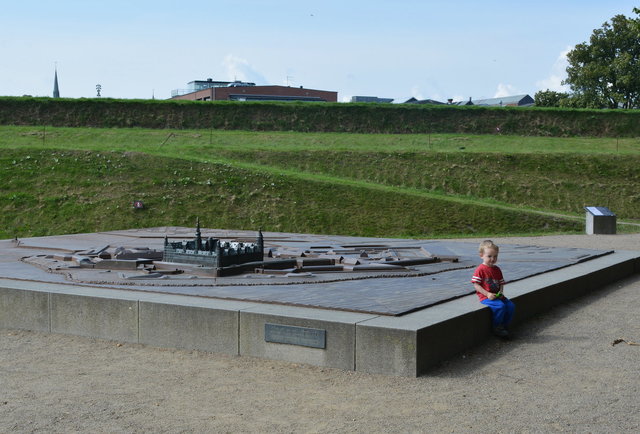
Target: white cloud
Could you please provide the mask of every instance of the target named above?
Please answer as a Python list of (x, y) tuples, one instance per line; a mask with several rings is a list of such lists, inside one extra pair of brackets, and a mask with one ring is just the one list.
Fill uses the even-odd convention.
[(449, 98), (444, 96), (438, 92), (431, 89), (424, 90), (421, 86), (417, 85), (413, 85), (410, 91), (410, 96), (415, 98), (418, 100), (422, 100), (429, 99), (442, 102), (447, 102), (445, 101)]
[(512, 85), (509, 84), (499, 83), (496, 91), (493, 97), (494, 98), (498, 98), (516, 95), (523, 93), (516, 88)]
[(223, 59), (222, 65), (226, 68), (229, 79), (236, 80), (254, 82), (258, 85), (263, 85), (267, 84), (267, 81), (263, 75), (259, 72), (245, 59), (229, 54)]
[(562, 81), (566, 76), (566, 69), (568, 65), (567, 56), (568, 52), (573, 48), (569, 47), (562, 51), (552, 66), (549, 77), (538, 81), (536, 83), (538, 90), (550, 90), (558, 92), (566, 92), (570, 89), (567, 85), (562, 85)]
[(417, 100), (421, 100), (426, 99), (423, 95), (422, 91), (419, 86), (416, 85), (411, 88), (411, 96), (417, 99)]

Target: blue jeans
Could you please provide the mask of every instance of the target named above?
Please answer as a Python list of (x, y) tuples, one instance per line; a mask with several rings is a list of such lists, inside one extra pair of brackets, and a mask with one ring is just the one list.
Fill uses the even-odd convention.
[(515, 304), (505, 297), (501, 299), (496, 299), (492, 300), (486, 299), (481, 301), (482, 304), (489, 306), (492, 312), (492, 327), (500, 326), (507, 327), (512, 320), (514, 314), (515, 308)]

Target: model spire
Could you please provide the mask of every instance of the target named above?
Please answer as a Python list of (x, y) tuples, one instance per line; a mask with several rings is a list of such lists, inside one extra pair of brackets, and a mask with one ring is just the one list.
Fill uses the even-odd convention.
[(196, 228), (196, 230), (195, 251), (198, 252), (202, 247), (202, 241), (200, 223), (199, 217), (197, 217)]

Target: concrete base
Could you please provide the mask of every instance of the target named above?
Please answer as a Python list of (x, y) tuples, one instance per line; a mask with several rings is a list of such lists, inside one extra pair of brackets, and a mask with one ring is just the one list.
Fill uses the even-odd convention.
[[(401, 317), (379, 317), (359, 323), (356, 329), (356, 369), (367, 372), (408, 376), (420, 375), (439, 362), (478, 344), (490, 337), (490, 309), (478, 303), (476, 295), (471, 295)], [(517, 305), (514, 326), (535, 315), (546, 311), (557, 305), (634, 274), (640, 272), (640, 252), (618, 252), (600, 258), (512, 283), (507, 286), (509, 297)]]
[[(417, 376), (425, 373), (437, 363), (480, 343), (489, 337), (490, 311), (478, 302), (474, 294), (401, 316), (389, 316), (197, 297), (82, 286), (51, 282), (36, 282), (0, 277), (0, 327), (79, 335), (172, 348), (190, 349), (236, 355), (245, 355), (374, 373), (405, 376)], [(640, 271), (640, 252), (617, 252), (591, 260), (508, 284), (508, 294), (516, 304), (516, 323), (521, 322), (556, 305), (594, 290)], [(266, 341), (265, 324), (283, 326), (295, 343)], [(305, 330), (316, 331), (327, 339), (323, 348), (308, 346), (303, 339)]]

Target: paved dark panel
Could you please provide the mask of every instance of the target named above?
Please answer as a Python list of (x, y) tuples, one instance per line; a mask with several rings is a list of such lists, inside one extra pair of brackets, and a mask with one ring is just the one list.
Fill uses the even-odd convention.
[[(273, 303), (398, 316), (476, 292), (470, 282), (473, 271), (480, 262), (476, 244), (438, 242), (429, 246), (462, 258), (456, 269), (423, 276), (408, 277), (373, 277), (368, 279), (282, 285), (219, 286), (176, 288), (160, 288), (136, 287), (136, 289), (186, 294), (219, 298)], [(499, 263), (507, 283), (565, 267), (604, 255), (612, 252), (582, 249), (505, 245), (501, 247)]]
[[(456, 257), (458, 262), (448, 261), (410, 266), (399, 272), (321, 272), (305, 277), (272, 276), (257, 274), (213, 279), (206, 276), (177, 276), (164, 279), (128, 280), (117, 275), (124, 273), (85, 270), (77, 267), (64, 269), (61, 274), (49, 274), (51, 264), (40, 264), (41, 269), (21, 262), (21, 258), (31, 255), (41, 261), (42, 253), (71, 252), (107, 245), (142, 246), (161, 248), (165, 235), (175, 240), (188, 239), (192, 229), (166, 227), (140, 230), (34, 238), (19, 241), (5, 240), (0, 242), (0, 276), (25, 280), (47, 281), (121, 289), (281, 304), (397, 316), (437, 304), (475, 292), (470, 282), (474, 268), (481, 263), (477, 250), (478, 244), (469, 242), (364, 238), (299, 234), (265, 233), (265, 247), (277, 253), (306, 252), (307, 257), (332, 252), (357, 258), (361, 251), (368, 250), (373, 256), (382, 251), (406, 259), (423, 258), (427, 256)], [(612, 252), (587, 249), (541, 247), (522, 245), (500, 245), (499, 264), (508, 283), (592, 259)], [(255, 239), (255, 233), (248, 231), (226, 231), (203, 229), (203, 237), (211, 236), (222, 239)], [(57, 266), (65, 266), (63, 262), (57, 262)]]

